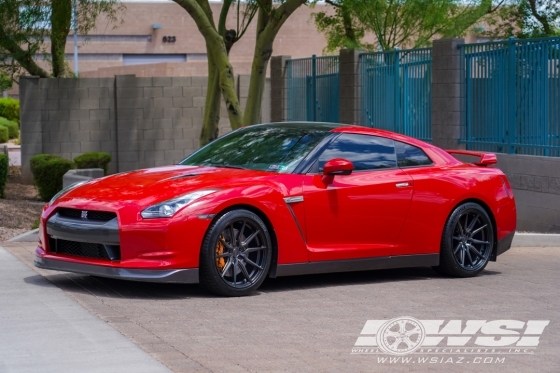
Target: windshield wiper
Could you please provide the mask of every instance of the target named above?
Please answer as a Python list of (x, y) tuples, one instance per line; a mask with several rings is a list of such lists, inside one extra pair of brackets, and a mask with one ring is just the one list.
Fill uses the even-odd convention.
[(232, 169), (240, 169), (247, 170), (247, 168), (239, 166), (227, 165), (219, 164), (215, 164), (217, 165), (211, 165), (211, 167), (231, 168)]

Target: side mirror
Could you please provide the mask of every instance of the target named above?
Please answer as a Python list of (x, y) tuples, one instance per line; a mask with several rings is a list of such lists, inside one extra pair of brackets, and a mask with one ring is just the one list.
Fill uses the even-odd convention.
[(327, 176), (342, 175), (347, 175), (351, 174), (353, 170), (353, 166), (352, 162), (342, 158), (337, 158), (327, 161), (324, 165), (323, 170), (323, 174)]

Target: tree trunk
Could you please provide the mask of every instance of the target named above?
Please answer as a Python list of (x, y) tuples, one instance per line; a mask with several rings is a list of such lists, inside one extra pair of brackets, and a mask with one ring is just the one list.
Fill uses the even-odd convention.
[[(217, 31), (214, 26), (213, 21), (208, 15), (208, 10), (204, 11), (202, 7), (193, 0), (173, 0), (178, 4), (184, 8), (191, 16), (195, 22), (206, 43), (208, 55), (212, 54), (212, 57), (216, 66), (216, 71), (219, 75), (219, 87), (225, 101), (230, 123), (233, 130), (241, 127), (243, 122), (243, 115), (240, 109), (239, 101), (236, 93), (234, 80), (233, 69), (229, 61), (223, 38)], [(211, 94), (211, 91), (206, 94)]]
[(217, 53), (216, 57), (216, 63), (219, 73), (219, 80), (220, 90), (224, 98), (230, 123), (233, 130), (237, 129), (243, 126), (243, 116), (236, 91), (235, 90), (235, 86), (233, 70), (224, 47), (223, 49), (223, 53)]
[(72, 0), (52, 0), (51, 15), (51, 50), (53, 74), (56, 77), (62, 77), (67, 75), (67, 67), (65, 59), (65, 49), (67, 37), (70, 31), (72, 15)]
[[(262, 101), (266, 79), (266, 73), (269, 60), (273, 50), (273, 43), (276, 36), (281, 27), (291, 14), (305, 2), (305, 0), (288, 0), (271, 12), (264, 11), (261, 7), (259, 11), (259, 16), (257, 28), (257, 38), (255, 46), (248, 97), (244, 115), (244, 125), (251, 125), (260, 122), (261, 116)], [(272, 7), (272, 1), (268, 2)]]
[(217, 138), (219, 130), (218, 126), (220, 117), (220, 103), (221, 95), (219, 81), (219, 77), (213, 55), (209, 53), (208, 58), (208, 78), (206, 98), (204, 112), (203, 122), (200, 137), (200, 146), (203, 146)]
[(259, 123), (261, 120), (262, 102), (266, 80), (266, 73), (270, 57), (272, 53), (272, 40), (268, 40), (268, 38), (257, 38), (251, 73), (248, 98), (244, 114), (244, 125), (251, 125)]

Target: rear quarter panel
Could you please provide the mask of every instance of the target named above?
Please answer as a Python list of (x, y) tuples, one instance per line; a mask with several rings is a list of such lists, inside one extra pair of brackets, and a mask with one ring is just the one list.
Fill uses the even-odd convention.
[(506, 188), (502, 180), (507, 180), (500, 170), (493, 168), (479, 167), (467, 164), (458, 165), (407, 169), (407, 173), (414, 179), (414, 191), (410, 209), (398, 242), (395, 248), (395, 255), (405, 255), (435, 253), (439, 252), (444, 225), (452, 212), (457, 206), (466, 201), (473, 201), (483, 205), (487, 209), (494, 221), (495, 227), (495, 235), (498, 240), (515, 230), (516, 224), (516, 215), (514, 197)]

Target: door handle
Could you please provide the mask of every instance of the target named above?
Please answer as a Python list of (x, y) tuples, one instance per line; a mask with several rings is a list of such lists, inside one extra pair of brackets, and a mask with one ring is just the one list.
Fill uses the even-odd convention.
[(396, 183), (396, 187), (398, 188), (402, 188), (410, 186), (409, 185), (409, 183), (407, 182), (403, 182), (401, 183)]

